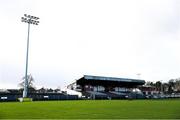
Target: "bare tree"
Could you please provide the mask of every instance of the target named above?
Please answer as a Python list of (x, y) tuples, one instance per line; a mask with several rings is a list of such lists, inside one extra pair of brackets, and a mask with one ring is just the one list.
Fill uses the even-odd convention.
[[(27, 86), (29, 92), (35, 92), (34, 79), (31, 74), (27, 76), (28, 83)], [(22, 82), (17, 85), (20, 87), (20, 91), (23, 91), (24, 87), (25, 78), (24, 76), (21, 80)]]

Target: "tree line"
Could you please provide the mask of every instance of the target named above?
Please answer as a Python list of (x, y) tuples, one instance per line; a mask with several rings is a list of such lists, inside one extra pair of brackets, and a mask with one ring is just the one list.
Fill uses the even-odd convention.
[(177, 79), (171, 79), (167, 82), (158, 81), (156, 82), (149, 82), (151, 81), (146, 82), (146, 85), (149, 86), (154, 87), (156, 91), (159, 91), (159, 94), (161, 92), (169, 94), (176, 93), (180, 93), (180, 78), (175, 78)]

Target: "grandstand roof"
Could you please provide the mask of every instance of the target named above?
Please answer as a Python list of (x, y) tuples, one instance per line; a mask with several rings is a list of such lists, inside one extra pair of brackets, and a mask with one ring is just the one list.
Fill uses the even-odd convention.
[(130, 87), (134, 86), (141, 85), (145, 84), (145, 81), (144, 80), (136, 79), (123, 78), (111, 77), (95, 76), (88, 75), (84, 75), (83, 77), (78, 80), (77, 79), (77, 84), (83, 85), (87, 84), (96, 85), (111, 85), (116, 86), (114, 85), (119, 86), (128, 86)]

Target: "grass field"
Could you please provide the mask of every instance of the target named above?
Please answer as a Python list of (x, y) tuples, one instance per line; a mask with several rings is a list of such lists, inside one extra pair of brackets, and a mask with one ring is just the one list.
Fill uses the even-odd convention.
[(71, 118), (80, 119), (114, 119), (124, 118), (135, 119), (133, 118), (140, 119), (138, 118), (147, 119), (153, 118), (157, 119), (159, 118), (170, 119), (175, 119), (179, 118), (180, 120), (180, 99), (175, 99), (177, 100), (93, 100), (65, 101), (54, 101), (26, 102), (22, 103), (18, 102), (6, 102), (0, 103), (0, 119), (34, 119), (40, 119), (38, 118), (45, 119), (73, 119)]

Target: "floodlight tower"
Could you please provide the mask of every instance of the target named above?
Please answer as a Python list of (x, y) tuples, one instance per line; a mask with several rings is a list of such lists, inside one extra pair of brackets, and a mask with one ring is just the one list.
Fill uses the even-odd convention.
[(27, 97), (28, 87), (28, 75), (27, 77), (28, 69), (28, 61), (29, 47), (29, 38), (30, 28), (30, 24), (38, 25), (39, 23), (38, 19), (40, 18), (38, 17), (33, 16), (25, 14), (24, 13), (24, 17), (21, 17), (21, 21), (27, 23), (28, 23), (28, 29), (27, 44), (26, 59), (26, 63), (25, 76), (24, 87), (23, 94), (23, 98), (26, 98)]

